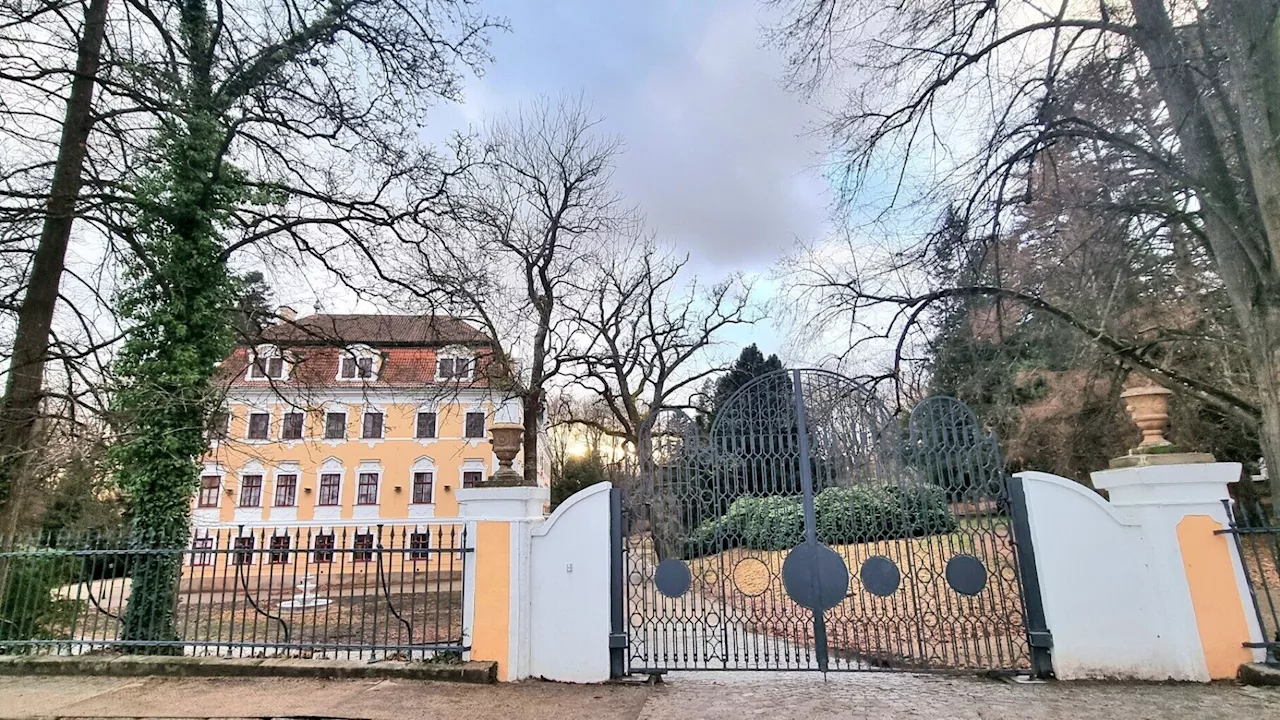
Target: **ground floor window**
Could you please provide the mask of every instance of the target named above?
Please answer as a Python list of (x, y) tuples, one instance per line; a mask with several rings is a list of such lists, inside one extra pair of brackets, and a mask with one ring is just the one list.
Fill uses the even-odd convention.
[(372, 548), (374, 547), (373, 534), (358, 534), (354, 536), (353, 549), (353, 558), (355, 562), (370, 562), (373, 558)]
[(193, 551), (190, 564), (193, 566), (205, 566), (212, 565), (214, 556), (212, 552), (207, 552), (212, 550), (214, 546), (214, 538), (210, 537), (201, 537), (193, 539), (192, 547)]
[(255, 538), (251, 536), (235, 537), (234, 544), (235, 552), (233, 558), (234, 565), (248, 565), (253, 563), (253, 552), (255, 545)]
[(415, 532), (410, 535), (409, 542), (411, 560), (426, 560), (429, 556), (430, 540), (430, 536), (429, 532)]
[(289, 562), (289, 552), (291, 545), (291, 538), (287, 535), (277, 535), (270, 538), (270, 562), (274, 564), (284, 564)]
[(335, 539), (332, 533), (320, 534), (315, 537), (313, 545), (313, 558), (315, 563), (331, 563), (334, 557)]

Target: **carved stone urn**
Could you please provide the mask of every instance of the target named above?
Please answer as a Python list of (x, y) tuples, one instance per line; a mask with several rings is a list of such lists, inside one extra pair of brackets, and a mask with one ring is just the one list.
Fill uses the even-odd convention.
[(1138, 450), (1172, 445), (1163, 435), (1168, 425), (1168, 406), (1169, 396), (1173, 394), (1171, 390), (1158, 386), (1143, 386), (1125, 390), (1120, 395), (1126, 402), (1126, 408), (1134, 422), (1143, 434)]
[(526, 483), (523, 474), (513, 469), (513, 462), (522, 448), (524, 427), (518, 423), (494, 423), (491, 427), (491, 445), (499, 463), (499, 469), (486, 481), (486, 486), (497, 487), (523, 486), (532, 483)]

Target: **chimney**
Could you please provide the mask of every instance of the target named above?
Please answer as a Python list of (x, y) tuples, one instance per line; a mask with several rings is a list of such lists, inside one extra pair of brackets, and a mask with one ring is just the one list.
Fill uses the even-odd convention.
[(296, 313), (294, 309), (288, 306), (280, 306), (277, 311), (277, 315), (283, 322), (293, 322), (296, 318)]

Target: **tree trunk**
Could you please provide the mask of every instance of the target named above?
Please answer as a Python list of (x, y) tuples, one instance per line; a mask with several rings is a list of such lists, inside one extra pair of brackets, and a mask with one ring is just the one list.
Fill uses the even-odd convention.
[(543, 395), (540, 388), (527, 391), (522, 398), (523, 414), (523, 475), (525, 484), (533, 486), (538, 485), (538, 438), (540, 419), (542, 413)]
[(27, 465), (33, 452), (42, 396), (44, 371), (52, 322), (82, 178), (87, 142), (92, 126), (92, 99), (105, 31), (108, 0), (91, 0), (85, 11), (83, 33), (78, 43), (75, 75), (71, 87), (45, 216), (24, 298), (19, 313), (5, 394), (0, 410), (0, 491), (6, 504), (0, 536), (14, 536), (20, 519)]
[(1259, 440), (1267, 468), (1272, 513), (1280, 512), (1280, 305), (1260, 304), (1255, 309), (1256, 320), (1253, 328), (1246, 327), (1250, 337), (1251, 373), (1258, 390), (1258, 405), (1261, 411), (1261, 421), (1259, 427)]

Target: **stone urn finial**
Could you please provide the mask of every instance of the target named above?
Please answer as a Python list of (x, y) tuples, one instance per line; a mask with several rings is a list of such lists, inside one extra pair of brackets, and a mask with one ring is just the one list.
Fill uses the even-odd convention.
[(1133, 421), (1142, 432), (1142, 439), (1138, 447), (1130, 450), (1126, 455), (1111, 459), (1109, 466), (1114, 469), (1161, 465), (1175, 465), (1199, 463), (1211, 463), (1215, 461), (1212, 454), (1182, 451), (1164, 436), (1169, 421), (1168, 404), (1172, 391), (1158, 385), (1131, 387), (1120, 394)]
[(1172, 391), (1163, 387), (1153, 385), (1136, 387), (1123, 391), (1120, 395), (1126, 402), (1126, 408), (1134, 422), (1142, 433), (1142, 438), (1138, 449), (1145, 449), (1172, 445), (1163, 435), (1168, 425), (1168, 401)]
[(524, 427), (519, 423), (494, 423), (491, 427), (491, 444), (499, 462), (499, 468), (489, 479), (485, 485), (493, 487), (527, 486), (523, 474), (513, 469), (513, 461), (522, 449)]

